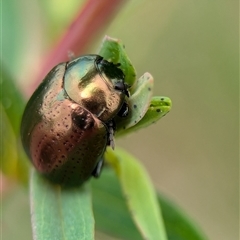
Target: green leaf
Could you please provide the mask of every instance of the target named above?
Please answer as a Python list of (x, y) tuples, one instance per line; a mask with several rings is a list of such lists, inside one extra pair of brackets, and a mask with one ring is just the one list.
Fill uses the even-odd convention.
[(25, 103), (24, 99), (16, 85), (13, 79), (4, 67), (3, 65), (1, 69), (2, 70), (1, 74), (0, 89), (1, 87), (0, 101), (7, 116), (12, 126), (14, 132), (18, 137), (20, 127), (21, 119), (25, 105)]
[(136, 79), (136, 72), (131, 62), (126, 53), (125, 48), (125, 47), (121, 41), (122, 40), (112, 38), (108, 36), (105, 36), (99, 51), (99, 55), (103, 57), (107, 60), (112, 62), (116, 64), (119, 63), (122, 65), (120, 67), (121, 69), (125, 75), (125, 81), (129, 86), (133, 85)]
[(205, 234), (202, 233), (198, 228), (192, 219), (189, 218), (186, 213), (177, 206), (167, 198), (164, 196), (159, 194), (158, 199), (158, 200), (161, 205), (163, 218), (164, 218), (164, 222), (166, 227), (168, 238), (170, 240), (206, 240), (208, 239)]
[(113, 166), (116, 173), (119, 179), (122, 190), (126, 199), (127, 204), (131, 213), (133, 219), (136, 225), (144, 239), (156, 239), (163, 240), (167, 239), (164, 225), (160, 209), (157, 202), (157, 198), (153, 186), (147, 173), (142, 165), (132, 156), (126, 152), (122, 150), (118, 149), (114, 151), (109, 149), (105, 154), (106, 160)]
[(153, 81), (151, 74), (147, 73), (146, 73), (141, 77), (136, 82), (134, 86), (134, 91), (127, 101), (128, 107), (129, 107), (129, 111), (128, 116), (124, 117), (125, 118), (116, 117), (115, 120), (117, 126), (117, 130), (121, 135), (121, 132), (137, 124), (144, 116), (147, 111), (152, 97)]
[(0, 101), (0, 105), (1, 129), (1, 135), (0, 139), (1, 155), (2, 158), (0, 168), (1, 166), (1, 171), (6, 175), (16, 178), (17, 172), (17, 163), (18, 159), (17, 152), (17, 145), (16, 138), (11, 125), (7, 116), (2, 106), (1, 102)]
[(43, 179), (34, 169), (31, 176), (30, 194), (32, 225), (34, 240), (67, 240), (76, 239), (89, 240), (94, 239), (94, 220), (92, 211), (91, 194), (88, 183), (80, 187), (72, 188), (64, 188), (59, 185), (54, 185), (45, 179)]
[(116, 136), (124, 135), (127, 133), (134, 131), (147, 126), (158, 120), (163, 116), (170, 110), (171, 106), (171, 101), (169, 98), (157, 97), (152, 98), (153, 82), (154, 82), (153, 78), (150, 73), (146, 73), (142, 76), (135, 82), (136, 72), (127, 56), (124, 46), (120, 40), (116, 39), (106, 36), (103, 41), (102, 45), (100, 49), (99, 54), (109, 61), (116, 63), (120, 63), (123, 71), (125, 75), (125, 82), (129, 85), (130, 97), (126, 99), (129, 109), (128, 116), (123, 118), (115, 117), (114, 121), (116, 122), (117, 128)]
[[(142, 238), (132, 220), (122, 193), (120, 185), (115, 173), (112, 169), (106, 166), (100, 178), (91, 180), (93, 199), (93, 207), (97, 230), (125, 240), (141, 240)], [(30, 214), (28, 209), (29, 205), (28, 200), (28, 195), (26, 189), (18, 185), (8, 194), (3, 195), (2, 202), (2, 207), (0, 210), (1, 220), (4, 227), (3, 236), (3, 240), (20, 239), (32, 239), (30, 236), (31, 231), (30, 226)], [(168, 240), (205, 240), (207, 239), (195, 225), (193, 220), (186, 216), (186, 213), (164, 196), (162, 194), (158, 194), (158, 204), (161, 204), (162, 213), (167, 233)], [(14, 226), (14, 231), (12, 231), (12, 226)]]
[[(22, 58), (25, 49), (26, 43), (25, 45), (24, 39), (26, 42), (25, 35), (27, 31), (27, 25), (23, 23), (25, 22), (24, 16), (29, 13), (24, 9), (24, 5), (29, 3), (24, 0), (20, 2), (15, 0), (10, 0), (8, 1), (1, 1), (1, 33), (2, 31), (1, 38), (1, 42), (4, 47), (1, 51), (1, 57), (5, 62), (8, 66), (7, 67), (17, 72), (21, 69), (20, 66), (21, 66)], [(32, 8), (32, 12), (36, 9)], [(25, 11), (25, 15), (23, 15), (23, 11)]]
[(145, 128), (154, 123), (155, 123), (163, 117), (170, 111), (172, 106), (171, 99), (167, 97), (159, 96), (153, 96), (151, 100), (150, 105), (147, 111), (142, 119), (135, 125), (123, 131), (118, 131), (116, 132), (116, 136), (120, 136), (128, 134), (136, 131), (142, 128)]
[[(124, 197), (122, 193), (120, 184), (114, 172), (109, 167), (105, 167), (99, 180), (91, 179), (93, 196), (93, 206), (96, 223), (96, 228), (101, 231), (105, 232), (110, 235), (126, 240), (141, 240), (142, 238), (132, 220)], [(197, 228), (193, 222), (182, 210), (161, 194), (158, 194), (158, 205), (161, 209), (168, 238), (168, 240), (205, 240), (207, 239), (203, 233)]]
[(15, 84), (13, 79), (2, 65), (2, 76), (0, 84), (1, 89), (0, 100), (0, 106), (2, 130), (2, 135), (5, 138), (1, 138), (1, 152), (3, 153), (2, 158), (1, 170), (8, 176), (19, 180), (24, 183), (27, 183), (28, 175), (29, 163), (21, 145), (19, 133), (20, 129), (21, 118), (24, 108), (25, 102), (21, 94)]
[(126, 201), (122, 194), (119, 182), (115, 174), (112, 169), (106, 166), (103, 171), (99, 179), (91, 179), (92, 188), (93, 210), (96, 223), (96, 230), (101, 231), (113, 236), (126, 240), (135, 240), (142, 239), (141, 235), (137, 229), (132, 219), (127, 206)]

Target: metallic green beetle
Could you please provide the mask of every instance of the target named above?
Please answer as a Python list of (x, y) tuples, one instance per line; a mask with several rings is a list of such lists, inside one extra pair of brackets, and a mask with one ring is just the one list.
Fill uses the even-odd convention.
[(40, 85), (32, 95), (26, 107), (22, 118), (21, 131), (21, 136), (23, 145), (26, 152), (36, 169), (42, 174), (55, 183), (71, 186), (80, 185), (92, 175), (98, 178), (103, 164), (103, 155), (106, 149), (107, 145), (114, 147), (113, 134), (114, 136), (115, 126), (113, 118), (117, 115), (123, 117), (128, 114), (128, 107), (125, 98), (129, 97), (128, 88), (124, 81), (125, 77), (118, 64), (114, 64), (105, 60), (100, 55), (85, 55), (66, 63), (62, 63), (54, 67), (48, 74)]

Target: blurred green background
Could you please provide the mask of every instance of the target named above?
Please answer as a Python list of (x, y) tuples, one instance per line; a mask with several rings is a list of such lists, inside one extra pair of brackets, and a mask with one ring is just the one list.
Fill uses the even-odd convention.
[[(131, 0), (126, 3), (106, 30), (96, 41), (88, 52), (96, 53), (104, 34), (121, 39), (125, 43), (127, 52), (137, 70), (138, 77), (148, 70), (155, 78), (155, 95), (164, 95), (170, 97), (173, 102), (173, 107), (170, 113), (162, 120), (148, 128), (117, 141), (116, 145), (123, 147), (142, 161), (146, 167), (156, 187), (180, 205), (201, 227), (211, 239), (222, 240), (238, 239), (239, 224), (238, 219), (238, 176), (239, 172), (238, 155), (239, 144), (238, 135), (239, 98), (238, 73), (238, 1), (198, 1), (184, 0), (156, 1)], [(11, 73), (17, 79), (21, 89), (28, 87), (32, 76), (39, 68), (41, 59), (49, 50), (54, 42), (68, 24), (83, 1), (67, 0), (62, 1), (50, 0), (39, 1), (21, 0), (4, 0), (2, 10), (2, 60)]]

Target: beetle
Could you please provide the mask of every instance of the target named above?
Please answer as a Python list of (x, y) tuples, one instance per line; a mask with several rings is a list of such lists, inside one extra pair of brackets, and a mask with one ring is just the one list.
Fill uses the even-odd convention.
[(103, 156), (107, 146), (114, 148), (114, 141), (113, 137), (116, 129), (114, 117), (118, 116), (123, 117), (127, 116), (128, 112), (128, 105), (125, 98), (129, 97), (128, 86), (125, 82), (125, 76), (120, 68), (120, 64), (115, 64), (106, 60), (102, 56), (90, 54), (82, 56), (68, 62), (58, 64), (50, 71), (31, 97), (28, 102), (24, 111), (21, 124), (21, 135), (22, 143), (26, 153), (37, 170), (39, 172), (51, 181), (55, 183), (67, 186), (75, 186), (80, 185), (92, 176), (99, 177), (103, 164)]

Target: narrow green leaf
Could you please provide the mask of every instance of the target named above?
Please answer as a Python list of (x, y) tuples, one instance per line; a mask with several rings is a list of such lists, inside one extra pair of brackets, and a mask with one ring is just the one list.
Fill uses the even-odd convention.
[(134, 91), (127, 101), (129, 109), (129, 111), (128, 116), (123, 118), (117, 117), (116, 116), (115, 120), (117, 126), (117, 130), (119, 134), (126, 129), (127, 129), (137, 124), (144, 116), (147, 111), (152, 97), (153, 81), (151, 74), (147, 73), (144, 74), (144, 75), (139, 78), (134, 86)]
[(0, 103), (0, 123), (1, 125), (0, 142), (1, 162), (0, 166), (1, 170), (5, 175), (10, 176), (14, 178), (16, 178), (17, 174), (17, 164), (18, 158), (16, 148), (17, 150), (17, 147), (16, 138), (11, 125), (7, 116), (2, 106), (1, 101)]
[(5, 66), (1, 66), (1, 70), (2, 70), (1, 74), (0, 89), (1, 89), (0, 100), (9, 120), (12, 126), (12, 128), (16, 136), (20, 135), (19, 134), (20, 125), (21, 119), (25, 105), (25, 103), (24, 99), (16, 85), (13, 79), (10, 75), (6, 70)]
[(164, 196), (159, 194), (158, 197), (159, 204), (161, 205), (162, 213), (167, 232), (168, 238), (170, 240), (206, 240), (208, 239), (204, 233), (199, 229), (192, 219), (189, 218), (186, 213), (182, 210), (176, 205), (167, 198)]
[(128, 134), (134, 132), (142, 128), (145, 128), (154, 123), (155, 123), (167, 114), (171, 109), (172, 105), (171, 100), (167, 97), (158, 96), (154, 96), (151, 100), (150, 105), (146, 113), (142, 119), (135, 125), (123, 131), (118, 131), (116, 132), (116, 136), (120, 136)]
[(17, 179), (23, 183), (26, 183), (28, 179), (28, 175), (29, 163), (21, 145), (19, 133), (21, 118), (24, 108), (25, 102), (13, 79), (10, 75), (6, 70), (6, 69), (2, 64), (2, 77), (0, 83), (1, 94), (0, 95), (0, 106), (2, 130), (2, 136), (6, 136), (2, 139), (1, 152), (3, 153), (2, 158), (2, 171), (9, 177)]
[(114, 121), (116, 122), (117, 127), (117, 131), (116, 135), (123, 135), (129, 132), (134, 131), (147, 126), (158, 120), (163, 116), (170, 110), (171, 104), (171, 100), (165, 97), (164, 99), (157, 97), (152, 98), (153, 82), (153, 78), (150, 73), (146, 73), (142, 76), (136, 81), (136, 74), (135, 70), (127, 56), (124, 45), (122, 44), (120, 40), (116, 39), (106, 36), (104, 39), (101, 47), (99, 53), (102, 56), (106, 59), (115, 63), (120, 63), (123, 71), (125, 75), (125, 82), (129, 85), (130, 97), (126, 99), (129, 109), (128, 116), (123, 118), (115, 117)]
[(62, 187), (59, 185), (54, 185), (45, 179), (43, 179), (34, 169), (31, 176), (30, 196), (32, 223), (33, 234), (34, 240), (69, 240), (76, 239), (89, 240), (94, 239), (94, 220), (92, 210), (91, 195), (88, 183), (80, 187), (67, 189)]
[(112, 38), (108, 36), (105, 36), (99, 51), (99, 55), (103, 57), (107, 60), (112, 62), (116, 64), (119, 63), (121, 64), (121, 69), (125, 75), (125, 81), (129, 86), (133, 85), (136, 79), (136, 72), (131, 62), (126, 53), (125, 48), (125, 47), (121, 41), (122, 40)]
[[(120, 185), (115, 173), (112, 169), (106, 166), (103, 170), (103, 173), (99, 179), (92, 179), (91, 181), (93, 197), (93, 205), (94, 215), (96, 222), (96, 228), (100, 231), (124, 240), (142, 240), (142, 238), (135, 226), (132, 220), (122, 193)], [(29, 198), (26, 189), (19, 185), (16, 185), (11, 192), (4, 193), (2, 200), (2, 207), (0, 211), (1, 218), (0, 223), (4, 228), (2, 235), (4, 240), (20, 239), (29, 240), (33, 238), (31, 236), (29, 202)], [(195, 224), (193, 220), (186, 216), (186, 213), (164, 196), (162, 194), (158, 194), (158, 203), (161, 204), (162, 213), (168, 237), (168, 240), (205, 240), (207, 239)], [(14, 225), (14, 232), (12, 229)]]
[(112, 170), (112, 169), (106, 166), (103, 170), (100, 179), (91, 179), (93, 200), (93, 207), (94, 215), (96, 223), (96, 229), (103, 232), (121, 239), (128, 240), (140, 240), (142, 239), (141, 235), (137, 229), (132, 219), (121, 190), (120, 185), (115, 173)]
[[(27, 19), (26, 15), (29, 16), (25, 8), (25, 4), (29, 4), (29, 1), (24, 0), (20, 2), (13, 0), (9, 0), (7, 1), (1, 1), (1, 44), (5, 47), (1, 49), (1, 57), (4, 61), (9, 69), (11, 69), (17, 72), (21, 70), (21, 64), (23, 56), (24, 51), (26, 51), (27, 47), (25, 35), (29, 29), (27, 24), (24, 24), (26, 19)], [(35, 7), (31, 8), (33, 16), (34, 16)], [(33, 34), (32, 37), (33, 39), (35, 34)], [(31, 5), (31, 3), (29, 7), (33, 5)]]
[[(96, 222), (96, 228), (101, 231), (108, 233), (106, 234), (112, 235), (125, 240), (140, 240), (142, 239), (132, 220), (126, 204), (126, 201), (122, 193), (120, 184), (115, 174), (110, 167), (105, 167), (101, 176), (100, 179), (92, 179), (93, 204), (94, 214)], [(207, 239), (195, 224), (193, 220), (186, 216), (186, 213), (161, 194), (158, 194), (158, 205), (161, 209), (167, 233), (168, 240), (205, 240)]]
[(121, 187), (126, 199), (126, 201), (134, 221), (144, 239), (153, 239), (166, 240), (167, 238), (163, 221), (155, 192), (147, 173), (141, 164), (132, 156), (126, 152), (118, 149), (114, 151), (109, 149), (105, 155), (106, 159), (114, 168), (119, 179)]

